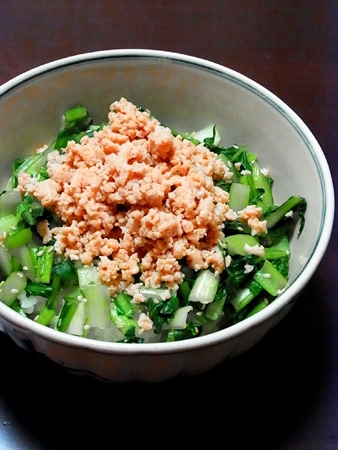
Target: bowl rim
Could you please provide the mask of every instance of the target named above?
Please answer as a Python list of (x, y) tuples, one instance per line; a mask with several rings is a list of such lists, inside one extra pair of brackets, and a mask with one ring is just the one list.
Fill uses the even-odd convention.
[(313, 275), (322, 259), (328, 246), (333, 228), (335, 203), (333, 182), (329, 166), (323, 151), (318, 142), (308, 127), (296, 113), (283, 101), (265, 87), (248, 77), (226, 66), (198, 57), (180, 53), (162, 50), (130, 48), (122, 49), (102, 50), (78, 54), (62, 58), (40, 65), (14, 77), (0, 86), (0, 98), (14, 89), (47, 72), (52, 72), (67, 66), (98, 60), (129, 58), (157, 59), (195, 66), (199, 69), (213, 72), (245, 87), (272, 105), (287, 119), (306, 143), (311, 152), (317, 166), (321, 180), (324, 202), (322, 218), (322, 231), (318, 238), (311, 256), (300, 273), (290, 286), (273, 302), (266, 308), (241, 322), (210, 334), (183, 341), (139, 344), (133, 343), (121, 343), (100, 341), (66, 334), (39, 324), (30, 319), (21, 316), (6, 305), (0, 301), (0, 331), (6, 331), (1, 324), (2, 319), (23, 330), (27, 330), (31, 333), (44, 339), (67, 347), (87, 349), (109, 354), (165, 354), (185, 352), (193, 349), (207, 347), (219, 344), (226, 340), (231, 340), (247, 330), (252, 329), (272, 318), (281, 310), (297, 297)]

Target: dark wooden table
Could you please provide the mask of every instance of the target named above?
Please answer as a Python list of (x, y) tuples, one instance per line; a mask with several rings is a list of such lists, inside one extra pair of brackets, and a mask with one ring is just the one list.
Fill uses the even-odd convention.
[[(106, 385), (95, 380), (71, 376), (18, 348), (4, 335), (0, 336), (0, 450), (107, 448), (111, 446), (154, 448), (167, 444), (175, 448), (198, 448), (204, 439), (207, 445), (235, 449), (275, 449), (310, 450), (338, 448), (338, 323), (337, 229), (336, 225), (329, 248), (318, 270), (291, 313), (253, 349), (203, 375), (151, 385), (138, 384)], [(217, 62), (243, 73), (271, 90), (295, 110), (311, 129), (321, 145), (330, 165), (336, 185), (338, 172), (338, 2), (325, 0), (280, 1), (276, 0), (195, 0), (157, 0), (91, 1), (1, 0), (0, 5), (0, 83), (40, 64), (77, 53), (114, 48), (154, 48), (191, 54)]]

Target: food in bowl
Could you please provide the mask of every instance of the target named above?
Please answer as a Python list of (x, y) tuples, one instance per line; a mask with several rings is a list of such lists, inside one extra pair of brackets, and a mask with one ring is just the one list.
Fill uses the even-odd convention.
[(290, 234), (289, 278), (286, 288), (269, 306), (247, 318), (215, 332), (180, 341), (139, 343), (110, 342), (85, 338), (58, 331), (21, 315), (0, 301), (0, 328), (18, 345), (60, 365), (75, 374), (86, 374), (108, 381), (163, 381), (179, 375), (191, 375), (207, 371), (223, 361), (241, 354), (250, 349), (286, 316), (315, 272), (325, 252), (330, 238), (334, 216), (334, 190), (329, 168), (322, 150), (312, 133), (300, 118), (282, 101), (262, 86), (227, 67), (187, 55), (154, 50), (124, 49), (89, 53), (69, 57), (40, 66), (16, 77), (0, 87), (0, 142), (1, 158), (0, 173), (3, 189), (11, 171), (14, 158), (24, 159), (54, 139), (60, 128), (60, 118), (65, 111), (82, 101), (97, 124), (105, 123), (111, 101), (124, 97), (134, 104), (149, 108), (162, 124), (167, 124), (184, 135), (186, 131), (203, 129), (210, 124), (217, 124), (223, 145), (231, 147), (235, 143), (246, 144), (248, 152), (257, 154), (262, 167), (269, 168), (274, 181), (273, 188), (275, 203), (279, 205), (296, 194), (307, 200), (306, 223), (303, 233), (299, 236), (296, 231)]
[[(0, 265), (2, 276), (0, 300), (20, 314), (48, 327), (73, 335), (106, 341), (129, 343), (171, 342), (205, 335), (239, 322), (262, 310), (284, 291), (288, 280), (290, 255), (289, 234), (303, 231), (307, 202), (302, 196), (293, 195), (276, 207), (272, 190), (273, 181), (268, 170), (260, 165), (258, 156), (245, 146), (234, 145), (229, 148), (222, 147), (217, 126), (213, 125), (192, 133), (180, 133), (160, 123), (150, 112), (123, 98), (111, 104), (107, 122), (96, 125), (83, 105), (65, 111), (62, 128), (53, 142), (42, 147), (33, 155), (15, 160), (12, 176), (0, 198)], [(299, 220), (300, 224), (295, 231), (295, 223)]]

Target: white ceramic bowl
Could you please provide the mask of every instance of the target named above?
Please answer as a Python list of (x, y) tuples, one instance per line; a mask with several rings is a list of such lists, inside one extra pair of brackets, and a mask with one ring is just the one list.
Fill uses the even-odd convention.
[(253, 346), (288, 313), (297, 297), (314, 273), (324, 254), (330, 238), (334, 215), (334, 194), (331, 176), (324, 154), (313, 135), (299, 117), (277, 97), (259, 84), (230, 69), (208, 61), (185, 55), (160, 51), (129, 49), (97, 52), (73, 56), (43, 65), (18, 76), (0, 87), (0, 118), (1, 180), (8, 179), (14, 157), (28, 155), (39, 146), (52, 140), (59, 129), (61, 115), (68, 108), (80, 103), (85, 104), (96, 122), (106, 120), (110, 104), (123, 96), (135, 104), (149, 108), (161, 121), (183, 132), (201, 128), (213, 122), (219, 126), (223, 145), (246, 144), (271, 171), (274, 182), (275, 203), (280, 203), (293, 194), (304, 196), (308, 202), (305, 230), (299, 238), (293, 238), (291, 244), (292, 253), (290, 279), (287, 290), (264, 310), (240, 323), (207, 336), (171, 343), (127, 344), (101, 342), (67, 335), (40, 325), (19, 315), (0, 302), (0, 328), (20, 346), (37, 352), (75, 373), (85, 373), (110, 381), (162, 381), (180, 374), (195, 374), (208, 370), (227, 358), (240, 354)]

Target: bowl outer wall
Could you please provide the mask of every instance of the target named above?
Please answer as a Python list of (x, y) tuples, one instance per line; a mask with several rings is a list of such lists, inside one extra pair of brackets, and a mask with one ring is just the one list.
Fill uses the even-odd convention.
[[(39, 146), (49, 142), (54, 138), (59, 128), (61, 116), (64, 110), (81, 102), (86, 105), (96, 122), (105, 121), (111, 102), (123, 96), (138, 105), (149, 108), (162, 121), (182, 132), (199, 129), (211, 123), (216, 123), (220, 129), (223, 145), (248, 144), (249, 150), (257, 153), (264, 166), (271, 168), (271, 175), (275, 181), (276, 204), (294, 194), (303, 195), (308, 201), (306, 230), (301, 237), (292, 239), (292, 255), (290, 287), (274, 303), (257, 315), (225, 330), (189, 341), (174, 343), (137, 345), (104, 343), (63, 335), (19, 316), (4, 305), (0, 303), (0, 314), (7, 324), (2, 327), (10, 334), (9, 328), (18, 326), (20, 333), (27, 327), (32, 327), (33, 336), (59, 343), (64, 346), (66, 342), (71, 346), (109, 354), (128, 355), (134, 358), (136, 353), (161, 356), (195, 350), (199, 347), (221, 346), (225, 340), (246, 339), (243, 334), (253, 326), (260, 339), (276, 322), (276, 317), (285, 316), (281, 312), (301, 291), (313, 274), (324, 254), (331, 234), (334, 214), (334, 197), (332, 179), (324, 154), (311, 132), (296, 114), (277, 97), (255, 82), (232, 70), (205, 60), (175, 53), (149, 50), (130, 49), (95, 52), (62, 59), (31, 70), (0, 86), (0, 149), (12, 149), (7, 152), (2, 151), (1, 180), (8, 178), (13, 157), (27, 155)], [(187, 366), (180, 368), (181, 372), (199, 371), (197, 367), (190, 371), (187, 358)], [(222, 361), (230, 353), (217, 350)], [(55, 350), (51, 359), (58, 360)], [(64, 365), (69, 366), (70, 361), (60, 361)], [(18, 133), (17, 129), (24, 129), (24, 133)], [(47, 349), (37, 350), (47, 354)], [(258, 333), (257, 327), (264, 331)], [(254, 344), (258, 339), (250, 340)]]
[[(134, 381), (147, 382), (162, 382), (177, 376), (189, 376), (202, 373), (216, 366), (226, 359), (240, 355), (252, 347), (272, 328), (285, 316), (292, 307), (291, 302), (275, 314), (257, 325), (251, 327), (242, 334), (208, 345), (199, 345), (181, 349), (165, 348), (161, 345), (154, 344), (149, 352), (144, 348), (131, 351), (128, 343), (119, 345), (118, 351), (112, 351), (109, 345), (104, 345), (98, 350), (95, 342), (87, 340), (87, 345), (75, 345), (67, 339), (56, 339), (45, 333), (40, 334), (31, 329), (21, 327), (2, 318), (3, 331), (20, 347), (26, 350), (34, 352), (40, 359), (55, 363), (68, 372), (74, 375), (90, 376), (105, 382), (130, 382)], [(150, 347), (145, 343), (142, 347)]]

